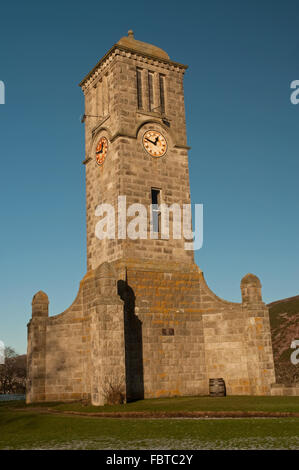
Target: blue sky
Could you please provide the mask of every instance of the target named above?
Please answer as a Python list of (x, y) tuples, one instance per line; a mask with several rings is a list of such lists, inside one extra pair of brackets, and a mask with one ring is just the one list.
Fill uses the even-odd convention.
[(299, 294), (298, 146), (299, 122), (299, 105), (295, 106), (290, 103), (290, 82), (299, 78), (299, 2), (290, 0), (281, 1), (187, 0), (107, 2), (87, 0), (83, 2), (54, 0), (50, 2), (25, 1), (2, 2), (0, 18), (0, 78), (6, 85), (6, 105), (0, 105), (0, 198), (1, 219), (0, 244), (0, 339), (21, 353), (26, 351), (26, 325), (30, 318), (32, 296), (37, 290), (43, 289), (50, 297), (50, 314), (57, 314), (69, 306), (75, 297), (81, 279), (86, 272), (84, 167), (81, 163), (84, 158), (84, 126), (80, 122), (83, 106), (83, 95), (77, 84), (115, 42), (133, 28), (136, 39), (152, 43), (166, 50), (173, 60), (190, 65), (185, 77), (185, 95), (188, 142), (191, 147), (190, 156), (191, 194), (193, 203), (204, 203), (204, 246), (196, 255), (196, 261), (204, 272), (207, 282), (216, 294), (228, 300), (240, 301), (240, 280), (248, 271), (257, 274), (262, 282), (265, 302)]

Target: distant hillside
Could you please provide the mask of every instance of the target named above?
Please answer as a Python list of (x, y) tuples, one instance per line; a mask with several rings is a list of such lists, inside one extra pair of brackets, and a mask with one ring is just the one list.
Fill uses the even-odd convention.
[(299, 382), (299, 365), (293, 365), (290, 360), (290, 356), (294, 350), (290, 348), (292, 341), (299, 339), (299, 295), (297, 296), (288, 298), (273, 302), (268, 304), (270, 315), (270, 319), (272, 334), (272, 340), (274, 356), (276, 376), (277, 383), (288, 383)]

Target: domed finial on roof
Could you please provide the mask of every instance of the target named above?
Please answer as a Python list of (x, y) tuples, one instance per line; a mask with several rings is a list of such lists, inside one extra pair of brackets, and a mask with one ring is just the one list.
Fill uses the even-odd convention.
[(32, 300), (32, 318), (44, 317), (48, 317), (48, 308), (49, 302), (47, 294), (42, 291), (38, 291), (34, 296)]
[(123, 37), (118, 41), (117, 45), (123, 46), (131, 50), (137, 51), (137, 52), (155, 57), (156, 58), (170, 60), (168, 55), (165, 51), (158, 47), (141, 41), (135, 39), (133, 31), (129, 29), (128, 35)]
[(258, 277), (250, 273), (246, 274), (241, 281), (241, 286), (242, 300), (243, 304), (249, 304), (260, 303), (262, 302), (261, 287), (261, 283)]
[(39, 292), (38, 292), (33, 296), (32, 303), (33, 304), (45, 303), (49, 303), (48, 297), (46, 293), (40, 290)]
[(261, 287), (261, 284), (259, 278), (255, 275), (251, 273), (249, 273), (243, 277), (241, 281), (241, 285), (245, 285), (249, 284), (254, 285), (258, 287)]

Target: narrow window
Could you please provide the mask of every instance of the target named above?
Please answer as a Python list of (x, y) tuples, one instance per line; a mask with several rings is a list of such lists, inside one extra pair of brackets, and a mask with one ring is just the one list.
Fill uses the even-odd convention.
[(153, 107), (154, 103), (154, 98), (153, 81), (153, 73), (149, 72), (148, 75), (148, 84), (149, 102), (149, 110), (151, 111)]
[(165, 113), (165, 95), (164, 82), (165, 78), (164, 76), (160, 74), (159, 77), (160, 96), (160, 103), (161, 113)]
[(137, 97), (138, 109), (142, 109), (142, 71), (139, 69), (137, 69)]
[(151, 191), (152, 212), (152, 224), (153, 232), (155, 233), (159, 233), (160, 231), (160, 206), (159, 208), (160, 200), (160, 190), (158, 189), (152, 188)]

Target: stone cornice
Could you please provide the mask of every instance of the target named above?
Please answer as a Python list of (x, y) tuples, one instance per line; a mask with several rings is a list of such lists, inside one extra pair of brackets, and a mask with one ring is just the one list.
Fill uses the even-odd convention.
[(84, 92), (89, 86), (98, 76), (111, 62), (116, 55), (118, 55), (130, 58), (144, 62), (150, 65), (157, 65), (166, 69), (183, 73), (189, 67), (187, 66), (173, 61), (137, 51), (118, 44), (115, 44), (103, 57), (89, 73), (85, 77), (79, 84), (83, 91)]

